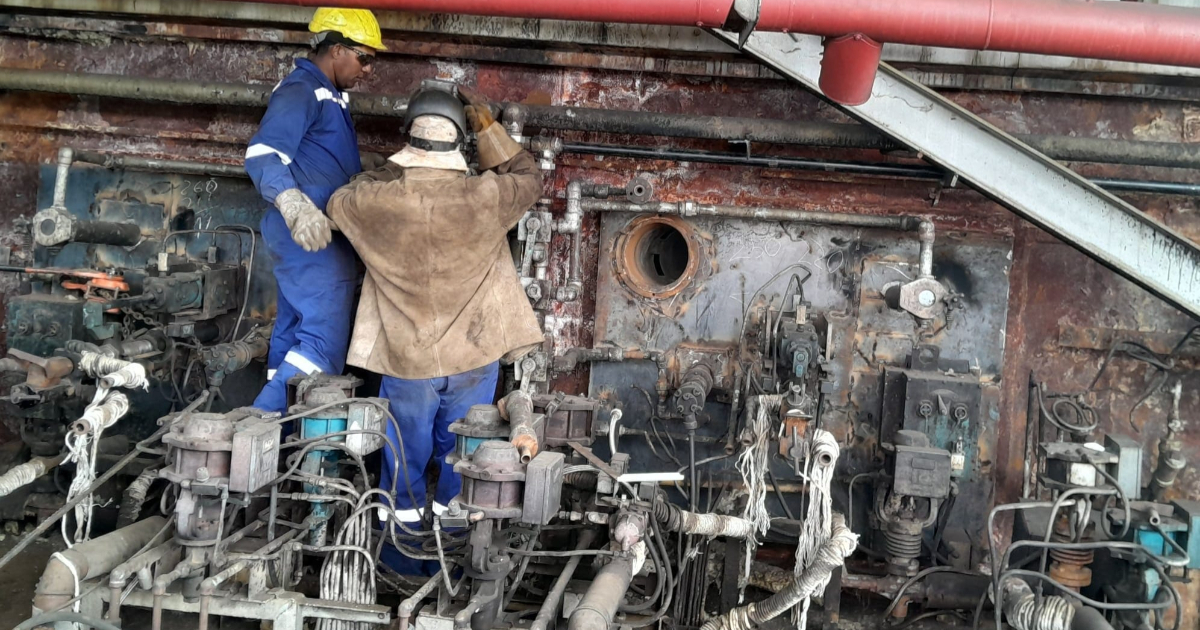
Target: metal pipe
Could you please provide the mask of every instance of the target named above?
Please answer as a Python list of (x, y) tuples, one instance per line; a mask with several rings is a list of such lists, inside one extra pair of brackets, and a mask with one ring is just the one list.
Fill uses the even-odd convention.
[(162, 630), (162, 618), (163, 602), (167, 590), (175, 581), (193, 576), (207, 564), (207, 558), (203, 549), (195, 547), (188, 547), (189, 556), (180, 562), (169, 572), (155, 578), (152, 590), (152, 617), (151, 630)]
[(1040, 398), (1037, 389), (1039, 385), (1035, 379), (1034, 372), (1031, 370), (1029, 375), (1027, 413), (1025, 420), (1025, 443), (1024, 447), (1025, 459), (1023, 464), (1022, 499), (1029, 499), (1032, 495), (1035, 478), (1035, 470), (1038, 465), (1037, 456), (1037, 446), (1040, 440)]
[(78, 151), (75, 156), (75, 161), (97, 165), (111, 169), (177, 173), (181, 174), (238, 178), (248, 177), (242, 165), (233, 165), (158, 159), (88, 151)]
[(517, 389), (504, 398), (502, 407), (510, 423), (510, 431), (509, 440), (519, 451), (522, 463), (528, 463), (538, 453), (539, 447), (537, 436), (534, 428), (533, 407), (532, 399), (528, 393)]
[(924, 278), (933, 278), (933, 249), (935, 238), (935, 226), (931, 221), (923, 220), (918, 227), (918, 236), (920, 244), (919, 251), (919, 277)]
[[(199, 606), (198, 630), (207, 630), (209, 618), (209, 608), (212, 597), (216, 591), (221, 585), (241, 572), (252, 560), (248, 558), (242, 558), (231, 563), (219, 573), (203, 580), (200, 584), (198, 589), (200, 597)], [(284, 545), (298, 536), (302, 531), (297, 529), (290, 531), (266, 544), (255, 552), (255, 556), (263, 556), (273, 553)], [(242, 533), (248, 528), (243, 528)], [(256, 521), (261, 525), (262, 521)]]
[(575, 143), (563, 143), (563, 153), (571, 153), (656, 160), (664, 160), (781, 168), (878, 176), (889, 176), (924, 179), (941, 179), (944, 172), (931, 166), (842, 162), (784, 157), (758, 156), (723, 153)]
[(111, 621), (119, 621), (122, 602), (122, 592), (130, 577), (160, 561), (166, 556), (179, 550), (180, 546), (176, 540), (169, 540), (148, 551), (134, 557), (114, 568), (109, 575), (110, 599), (109, 608), (106, 618)]
[(622, 409), (617, 408), (610, 411), (610, 416), (608, 430), (608, 436), (610, 451), (610, 459), (618, 453), (617, 446), (619, 437), (618, 430), (619, 423), (623, 415)]
[(437, 587), (441, 580), (441, 570), (431, 577), (427, 582), (409, 597), (402, 601), (397, 610), (398, 630), (407, 630), (410, 622), (412, 614), (415, 610), (417, 605), (433, 591)]
[[(856, 124), (691, 115), (578, 107), (513, 104), (526, 118), (526, 128), (601, 132), (615, 134), (652, 136), (895, 151), (907, 148), (869, 128)], [(2, 68), (0, 72), (0, 91), (26, 91), (95, 96), (185, 104), (232, 106), (265, 108), (272, 90), (266, 85), (222, 83), (206, 83), (97, 74)], [(1200, 168), (1200, 143), (1146, 142), (1060, 136), (1013, 134), (1019, 140), (1050, 157), (1065, 161), (1091, 162), (1179, 168)], [(356, 114), (403, 118), (406, 108), (405, 98), (382, 94), (356, 94), (349, 107)], [(176, 166), (175, 160), (161, 163)]]
[[(561, 573), (554, 583), (529, 630), (547, 630), (553, 619), (565, 592), (566, 588), (583, 557), (579, 554), (569, 558)], [(594, 540), (596, 535), (594, 530), (586, 529), (580, 533), (575, 549), (579, 551), (586, 550)]]
[(771, 221), (785, 221), (820, 224), (889, 229), (907, 231), (916, 229), (921, 223), (921, 218), (910, 216), (881, 216), (820, 212), (751, 206), (711, 205), (688, 202), (677, 203), (663, 202), (640, 204), (610, 200), (582, 200), (582, 207), (588, 211), (663, 214), (686, 216), (707, 216), (737, 218)]
[(53, 193), (52, 207), (61, 209), (65, 209), (65, 202), (66, 192), (69, 176), (69, 170), (74, 158), (74, 154), (72, 148), (64, 147), (59, 149), (58, 163)]
[(569, 258), (568, 283), (564, 286), (560, 286), (556, 293), (557, 300), (561, 302), (571, 302), (579, 299), (582, 289), (580, 254), (582, 243), (581, 229), (575, 229), (571, 234), (571, 250)]
[(36, 588), (33, 604), (34, 613), (53, 610), (66, 604), (75, 596), (78, 583), (105, 574), (149, 542), (165, 526), (166, 518), (155, 516), (97, 538), (77, 544), (70, 549), (59, 552), (52, 556)]
[[(726, 153), (573, 143), (563, 143), (563, 153), (570, 153), (639, 159), (660, 160), (790, 169), (872, 176), (887, 176), (931, 180), (943, 180), (948, 176), (946, 172), (932, 166), (881, 164), (733, 154)], [(1099, 178), (1089, 180), (1103, 188), (1114, 191), (1200, 196), (1200, 185), (1182, 182), (1164, 182), (1140, 180)], [(1112, 158), (1109, 163), (1138, 164), (1142, 162)], [(1194, 167), (1200, 167), (1198, 162)]]
[(619, 605), (626, 594), (633, 576), (633, 562), (631, 557), (617, 557), (600, 569), (579, 604), (571, 614), (568, 624), (568, 630), (608, 630)]
[[(911, 0), (899, 4), (872, 0), (760, 0), (754, 27), (762, 31), (795, 32), (835, 38), (858, 33), (878, 42), (983, 50), (993, 50), (1200, 67), (1200, 13), (1185, 8), (1139, 3), (1074, 0)], [(453, 13), (499, 17), (652, 24), (716, 28), (725, 25), (734, 9), (734, 0), (611, 0), (607, 2), (563, 2), (559, 0), (256, 0), (265, 3), (313, 6), (326, 5), (412, 12)]]

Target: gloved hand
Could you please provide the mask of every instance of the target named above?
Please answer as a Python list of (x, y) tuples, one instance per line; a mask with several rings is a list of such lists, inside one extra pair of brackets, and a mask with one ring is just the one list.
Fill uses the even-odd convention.
[(459, 86), (458, 91), (459, 98), (467, 105), (464, 109), (465, 114), (475, 133), (479, 133), (495, 122), (489, 103), (486, 98), (469, 89)]
[(292, 235), (294, 241), (309, 253), (323, 250), (332, 240), (332, 222), (315, 205), (310, 198), (298, 189), (290, 189), (282, 192), (275, 198), (275, 204), (280, 211)]

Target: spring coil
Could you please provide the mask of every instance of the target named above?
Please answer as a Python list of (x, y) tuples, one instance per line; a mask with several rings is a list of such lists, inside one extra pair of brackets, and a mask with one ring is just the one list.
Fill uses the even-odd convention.
[(1089, 565), (1093, 562), (1095, 554), (1094, 550), (1079, 550), (1054, 548), (1049, 551), (1050, 558), (1055, 561), (1064, 564), (1083, 567)]
[(1016, 630), (1067, 630), (1070, 626), (1073, 619), (1075, 610), (1065, 598), (1058, 596), (1044, 596), (1042, 605), (1038, 606), (1034, 594), (1027, 594), (1009, 607), (1007, 611), (1009, 624)]
[(916, 559), (920, 556), (922, 544), (922, 537), (920, 533), (914, 534), (896, 532), (888, 530), (884, 532), (886, 549), (889, 556), (894, 559), (904, 561)]

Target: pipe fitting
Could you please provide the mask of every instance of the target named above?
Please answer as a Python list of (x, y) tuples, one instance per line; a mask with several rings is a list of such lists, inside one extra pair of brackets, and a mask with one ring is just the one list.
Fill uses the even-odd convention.
[(538, 453), (539, 445), (534, 425), (533, 401), (529, 393), (522, 390), (515, 390), (503, 399), (499, 405), (502, 415), (506, 416), (510, 424), (510, 431), (509, 440), (517, 449), (520, 455), (521, 462), (527, 464)]
[(65, 200), (66, 192), (69, 176), (69, 170), (74, 160), (74, 150), (68, 147), (62, 147), (59, 151), (56, 176), (53, 192), (52, 208), (65, 210)]
[(525, 108), (518, 104), (514, 103), (510, 103), (505, 105), (502, 111), (502, 119), (505, 130), (517, 143), (522, 142), (523, 134), (523, 129), (526, 121), (527, 115)]
[(580, 230), (582, 222), (582, 182), (578, 181), (572, 181), (568, 183), (566, 193), (566, 213), (561, 221), (556, 222), (554, 229), (561, 233), (573, 233)]
[(922, 220), (918, 227), (918, 238), (920, 243), (919, 266), (919, 273), (921, 278), (933, 278), (933, 249), (935, 238), (935, 227), (932, 221), (926, 220)]

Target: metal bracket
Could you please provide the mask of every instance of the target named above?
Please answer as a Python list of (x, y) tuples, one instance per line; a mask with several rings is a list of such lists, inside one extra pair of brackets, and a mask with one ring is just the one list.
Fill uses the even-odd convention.
[(738, 37), (738, 47), (740, 51), (753, 32), (758, 23), (760, 14), (761, 0), (735, 0), (732, 10), (735, 16), (743, 22)]

